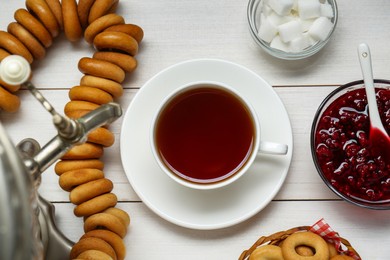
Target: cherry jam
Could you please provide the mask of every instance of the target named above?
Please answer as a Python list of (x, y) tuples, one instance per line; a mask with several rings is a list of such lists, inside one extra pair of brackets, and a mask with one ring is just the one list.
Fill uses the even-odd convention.
[[(320, 118), (315, 132), (314, 141), (315, 152), (319, 166), (322, 170), (324, 176), (337, 191), (353, 199), (368, 202), (385, 203), (390, 201), (390, 162), (389, 158), (390, 147), (383, 147), (379, 150), (371, 144), (369, 139), (370, 133), (370, 121), (369, 121), (367, 100), (364, 88), (359, 88), (346, 93), (334, 100), (323, 113)], [(390, 133), (390, 89), (376, 89), (376, 93), (378, 108), (382, 122), (388, 134)]]

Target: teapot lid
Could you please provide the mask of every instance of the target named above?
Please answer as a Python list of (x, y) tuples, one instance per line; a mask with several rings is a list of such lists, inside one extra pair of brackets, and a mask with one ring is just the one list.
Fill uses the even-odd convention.
[(28, 174), (23, 162), (16, 149), (0, 122), (0, 259), (30, 259), (34, 252), (34, 239), (32, 229), (34, 215), (32, 211), (31, 199), (32, 189), (32, 182), (30, 174)]

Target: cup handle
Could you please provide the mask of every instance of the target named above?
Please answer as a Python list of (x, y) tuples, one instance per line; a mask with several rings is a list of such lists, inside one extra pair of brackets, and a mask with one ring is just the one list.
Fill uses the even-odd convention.
[(264, 141), (260, 141), (258, 154), (268, 154), (283, 155), (287, 154), (288, 150), (288, 146), (285, 144), (276, 143), (272, 142)]

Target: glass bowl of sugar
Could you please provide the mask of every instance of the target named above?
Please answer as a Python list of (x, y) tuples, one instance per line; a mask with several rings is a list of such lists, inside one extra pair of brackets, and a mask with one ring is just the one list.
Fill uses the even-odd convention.
[(251, 34), (256, 43), (263, 48), (266, 52), (275, 57), (287, 60), (294, 60), (303, 59), (313, 55), (323, 48), (329, 40), (334, 31), (337, 24), (338, 16), (338, 12), (337, 5), (335, 0), (250, 0), (248, 4), (247, 13)]

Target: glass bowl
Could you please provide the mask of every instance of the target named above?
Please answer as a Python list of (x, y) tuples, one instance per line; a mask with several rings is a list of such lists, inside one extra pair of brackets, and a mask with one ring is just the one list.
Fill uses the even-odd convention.
[[(365, 208), (386, 210), (390, 209), (390, 160), (384, 158), (390, 156), (388, 148), (377, 152), (370, 145), (368, 137), (370, 124), (369, 122), (367, 101), (363, 81), (354, 81), (338, 88), (328, 95), (320, 105), (314, 117), (311, 132), (311, 149), (313, 160), (319, 174), (327, 186), (342, 199), (351, 203)], [(381, 118), (386, 130), (390, 134), (390, 80), (374, 80)]]
[[(333, 16), (328, 18), (332, 24), (327, 35), (322, 35), (319, 40), (315, 40), (311, 37), (309, 37), (307, 32), (315, 19), (316, 18), (310, 18), (303, 20), (298, 18), (298, 13), (294, 10), (290, 12), (288, 20), (292, 21), (291, 14), (293, 14), (295, 20), (300, 21), (305, 36), (301, 39), (295, 39), (285, 44), (283, 42), (281, 50), (279, 49), (280, 45), (276, 39), (271, 48), (271, 43), (259, 36), (259, 31), (262, 26), (269, 29), (263, 29), (268, 32), (275, 29), (275, 27), (279, 28), (281, 22), (286, 22), (286, 16), (275, 15), (276, 13), (266, 4), (267, 0), (249, 0), (247, 8), (247, 17), (251, 36), (258, 45), (269, 54), (280, 59), (291, 60), (297, 60), (306, 58), (312, 56), (324, 47), (331, 37), (336, 27), (338, 19), (338, 10), (336, 0), (317, 0), (322, 4), (326, 4), (331, 7), (326, 13)], [(317, 28), (325, 23), (318, 23), (317, 26), (316, 32), (321, 32), (322, 30)], [(272, 28), (271, 30), (267, 21), (265, 20), (272, 21)], [(287, 30), (289, 35), (293, 30), (292, 26)], [(303, 47), (297, 49), (297, 46)], [(263, 18), (267, 16), (267, 20)], [(280, 35), (279, 31), (276, 35)]]

